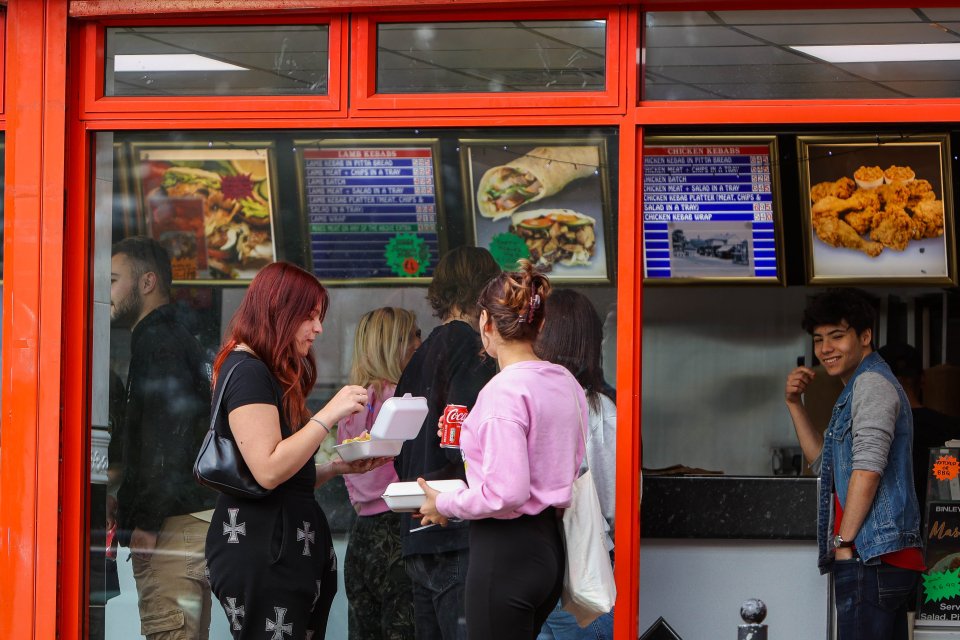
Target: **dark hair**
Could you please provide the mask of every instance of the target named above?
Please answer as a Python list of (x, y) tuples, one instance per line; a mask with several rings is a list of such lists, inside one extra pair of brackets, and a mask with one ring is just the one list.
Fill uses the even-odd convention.
[(151, 238), (143, 236), (130, 236), (113, 244), (111, 256), (121, 254), (127, 256), (132, 263), (134, 279), (138, 281), (145, 273), (152, 272), (157, 275), (158, 291), (166, 297), (170, 296), (172, 280), (172, 270), (170, 258), (166, 249), (158, 242)]
[(482, 311), (486, 311), (503, 339), (534, 342), (541, 328), (545, 315), (545, 302), (550, 292), (550, 284), (547, 277), (534, 269), (533, 264), (526, 260), (519, 260), (521, 271), (515, 272), (503, 272), (491, 279), (483, 289), (476, 303), (477, 307)]
[(834, 325), (846, 321), (856, 332), (858, 336), (868, 329), (873, 329), (875, 322), (876, 314), (875, 309), (868, 294), (860, 289), (852, 288), (830, 288), (814, 297), (809, 303), (804, 311), (801, 326), (808, 333), (812, 335), (816, 327), (827, 325)]
[(480, 291), (492, 278), (502, 271), (487, 249), (469, 246), (461, 246), (453, 249), (444, 255), (437, 265), (427, 292), (427, 299), (433, 309), (436, 316), (442, 320), (446, 318), (455, 306), (464, 314), (475, 316), (478, 312), (476, 308), (476, 302)]
[(599, 395), (604, 385), (602, 365), (602, 321), (588, 298), (572, 289), (555, 289), (546, 300), (546, 319), (535, 344), (535, 352), (539, 357), (567, 368), (576, 378), (585, 391), (589, 403), (595, 409), (599, 408), (600, 400)]
[(300, 324), (311, 317), (312, 313), (319, 308), (321, 321), (324, 317), (329, 302), (326, 290), (314, 275), (293, 264), (286, 262), (275, 262), (261, 269), (251, 283), (229, 326), (226, 339), (214, 363), (214, 382), (228, 355), (237, 344), (243, 343), (252, 348), (279, 381), (283, 394), (284, 414), (291, 429), (296, 431), (307, 418), (306, 397), (316, 382), (317, 368), (312, 352), (303, 357), (296, 351), (295, 336)]
[(922, 358), (918, 350), (906, 343), (897, 341), (889, 343), (878, 349), (878, 353), (889, 366), (896, 377), (908, 380), (915, 386), (914, 391), (920, 391), (920, 380), (923, 369), (922, 364)]

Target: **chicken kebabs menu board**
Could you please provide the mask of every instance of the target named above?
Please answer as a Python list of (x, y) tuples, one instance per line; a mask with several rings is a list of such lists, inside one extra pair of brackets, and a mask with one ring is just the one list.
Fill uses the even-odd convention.
[(775, 208), (775, 183), (771, 160), (774, 142), (689, 144), (657, 144), (654, 138), (644, 147), (643, 186), (643, 219), (645, 276), (650, 282), (689, 279), (743, 279), (777, 281), (779, 272), (777, 256), (777, 227), (779, 215)]
[(517, 259), (527, 259), (554, 278), (575, 280), (608, 281), (608, 256), (606, 238), (607, 177), (605, 163), (605, 148), (601, 142), (588, 140), (565, 140), (561, 143), (551, 142), (513, 141), (499, 142), (462, 140), (461, 144), (467, 196), (471, 203), (473, 225), (477, 246), (488, 248), (501, 266), (509, 270), (517, 269)]
[(217, 279), (252, 279), (259, 269), (276, 259), (272, 212), (272, 190), (268, 149), (232, 149), (138, 149), (138, 185), (150, 235), (166, 248), (170, 256), (174, 280)]
[(952, 229), (949, 207), (945, 198), (945, 141), (920, 140), (904, 142), (839, 142), (800, 138), (801, 158), (805, 160), (806, 218), (810, 259), (808, 267), (812, 279), (906, 279), (948, 281), (951, 276), (950, 233)]
[(435, 150), (433, 146), (397, 146), (384, 144), (379, 146), (306, 148), (302, 152), (302, 167), (311, 257), (313, 271), (320, 279), (352, 279), (411, 278), (431, 275), (439, 252), (437, 228), (438, 204), (435, 171)]

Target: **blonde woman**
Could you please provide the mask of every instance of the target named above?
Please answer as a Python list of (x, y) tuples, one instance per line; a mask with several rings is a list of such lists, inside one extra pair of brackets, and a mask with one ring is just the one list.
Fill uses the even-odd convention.
[[(393, 465), (384, 465), (368, 473), (344, 477), (351, 501), (359, 516), (351, 533), (344, 564), (346, 593), (348, 597), (349, 640), (397, 639), (413, 637), (414, 629), (410, 581), (406, 574), (400, 549), (400, 516), (390, 511), (381, 497), (388, 484), (398, 479)], [(355, 336), (353, 361), (349, 384), (366, 387), (368, 396), (368, 410), (345, 418), (338, 424), (338, 442), (359, 436), (371, 427), (384, 401), (393, 395), (402, 370), (421, 343), (419, 329), (414, 314), (402, 308), (384, 307), (369, 312), (360, 319)]]

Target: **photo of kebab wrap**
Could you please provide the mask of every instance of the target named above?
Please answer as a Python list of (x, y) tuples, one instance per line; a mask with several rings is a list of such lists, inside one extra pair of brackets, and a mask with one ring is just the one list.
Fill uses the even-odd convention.
[(483, 174), (477, 190), (477, 205), (482, 216), (496, 220), (510, 215), (523, 206), (558, 193), (575, 180), (593, 175), (599, 166), (598, 146), (542, 146), (533, 149), (524, 155), (499, 166), (492, 167)]
[(569, 209), (538, 209), (512, 214), (509, 231), (524, 240), (530, 253), (530, 259), (539, 269), (550, 272), (555, 264), (570, 266), (589, 265), (596, 249), (595, 219), (591, 217)]

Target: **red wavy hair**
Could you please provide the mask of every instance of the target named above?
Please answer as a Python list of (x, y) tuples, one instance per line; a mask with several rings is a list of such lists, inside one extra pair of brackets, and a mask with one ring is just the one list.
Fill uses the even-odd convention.
[(309, 415), (305, 400), (317, 379), (317, 366), (312, 352), (305, 357), (299, 355), (295, 343), (295, 334), (300, 325), (318, 310), (322, 322), (328, 306), (328, 296), (326, 290), (314, 275), (289, 262), (274, 262), (260, 270), (252, 282), (230, 323), (225, 341), (214, 362), (214, 384), (227, 357), (237, 344), (243, 343), (252, 348), (277, 379), (283, 392), (283, 412), (292, 431), (297, 431)]

